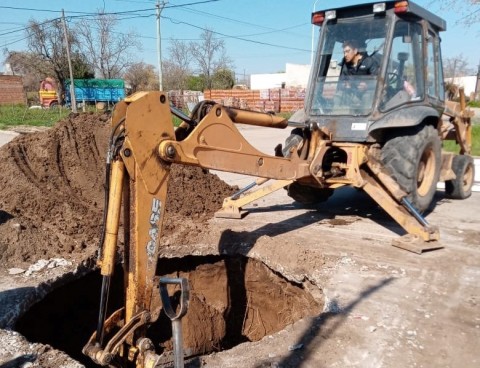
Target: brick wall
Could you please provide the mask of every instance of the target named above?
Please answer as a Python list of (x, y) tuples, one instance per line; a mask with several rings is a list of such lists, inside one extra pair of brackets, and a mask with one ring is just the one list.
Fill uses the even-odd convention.
[(0, 105), (13, 104), (26, 104), (26, 95), (24, 90), (23, 85), (22, 77), (18, 76), (6, 75), (0, 75)]

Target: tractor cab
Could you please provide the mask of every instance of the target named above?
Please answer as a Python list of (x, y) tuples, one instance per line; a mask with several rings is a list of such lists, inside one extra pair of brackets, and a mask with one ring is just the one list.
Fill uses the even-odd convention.
[[(308, 119), (330, 130), (333, 140), (364, 141), (373, 141), (379, 139), (381, 135), (375, 137), (375, 130), (390, 127), (393, 118), (405, 117), (405, 109), (413, 108), (414, 116), (421, 110), (420, 119), (428, 116), (439, 117), (442, 113), (444, 106), (443, 78), (441, 61), (439, 32), (446, 29), (445, 21), (410, 1), (385, 1), (387, 2), (365, 4), (318, 11), (312, 14), (312, 23), (321, 27), (320, 37), (315, 61), (310, 78), (310, 86), (305, 108)], [(419, 119), (412, 118), (408, 121), (403, 120), (403, 126), (418, 125)]]

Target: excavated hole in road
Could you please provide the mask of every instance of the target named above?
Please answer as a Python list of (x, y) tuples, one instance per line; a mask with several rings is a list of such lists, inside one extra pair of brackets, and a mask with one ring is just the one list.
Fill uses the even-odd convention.
[[(190, 286), (190, 300), (188, 312), (182, 321), (185, 353), (190, 357), (228, 349), (240, 343), (259, 340), (265, 336), (280, 331), (288, 325), (306, 316), (318, 315), (323, 308), (323, 300), (316, 298), (301, 285), (292, 283), (257, 260), (238, 255), (236, 256), (190, 256), (182, 258), (166, 259), (159, 260), (157, 274), (162, 276), (187, 278)], [(16, 330), (25, 336), (29, 341), (47, 344), (65, 352), (88, 367), (97, 367), (81, 354), (81, 350), (96, 327), (101, 279), (97, 271), (67, 284), (51, 292), (22, 316), (16, 324)], [(172, 336), (171, 323), (162, 310), (158, 320), (149, 327), (147, 335), (155, 344), (158, 353), (172, 350)], [(123, 275), (119, 266), (112, 282), (109, 304), (109, 314), (121, 307), (124, 293), (122, 286)], [(169, 291), (173, 305), (178, 305), (180, 291), (172, 287)], [(160, 298), (158, 288), (154, 293), (154, 311), (160, 312)]]

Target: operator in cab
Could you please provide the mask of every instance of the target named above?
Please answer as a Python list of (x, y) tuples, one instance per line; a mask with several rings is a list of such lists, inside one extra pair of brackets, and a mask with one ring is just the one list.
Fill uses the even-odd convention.
[(368, 56), (366, 52), (361, 52), (360, 49), (359, 42), (354, 40), (348, 40), (343, 43), (343, 51), (344, 57), (342, 63), (341, 75), (345, 76), (352, 75), (376, 75), (378, 72), (379, 66), (376, 60), (372, 57)]
[(343, 43), (343, 52), (344, 56), (341, 62), (340, 82), (339, 87), (344, 91), (342, 103), (355, 107), (359, 113), (366, 111), (370, 108), (373, 100), (373, 94), (375, 90), (376, 76), (379, 71), (379, 64), (376, 58), (367, 54), (364, 43), (353, 40), (348, 40)]

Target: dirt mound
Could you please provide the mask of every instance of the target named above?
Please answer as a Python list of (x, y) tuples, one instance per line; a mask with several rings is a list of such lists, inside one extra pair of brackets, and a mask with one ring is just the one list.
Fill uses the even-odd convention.
[[(109, 116), (105, 114), (72, 114), (50, 130), (21, 136), (0, 149), (0, 243), (0, 265), (7, 267), (34, 262), (38, 259), (56, 257), (86, 259), (96, 251), (100, 235), (103, 205), (105, 170), (105, 158), (110, 130), (108, 122)], [(175, 223), (168, 214), (205, 221), (220, 207), (224, 197), (231, 194), (233, 189), (217, 177), (199, 168), (179, 166), (172, 166), (167, 205), (166, 227), (170, 233), (175, 231)]]

